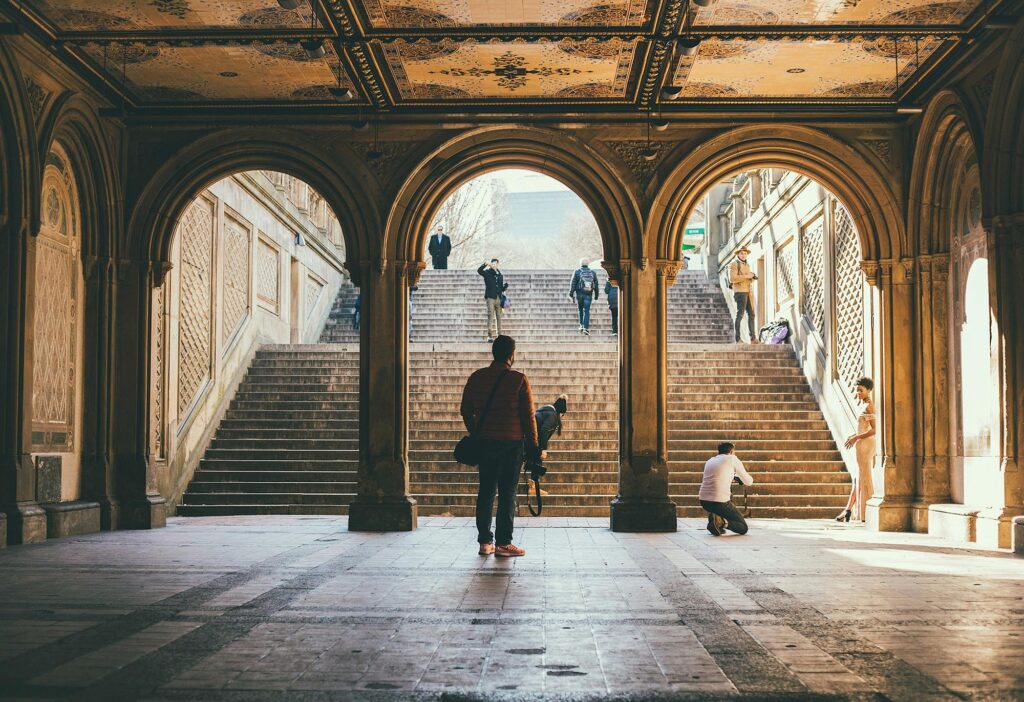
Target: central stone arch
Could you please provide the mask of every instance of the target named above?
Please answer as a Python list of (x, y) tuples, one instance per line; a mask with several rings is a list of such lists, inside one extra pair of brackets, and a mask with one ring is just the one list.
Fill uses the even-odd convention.
[(614, 280), (621, 261), (639, 255), (641, 245), (639, 208), (634, 197), (594, 151), (574, 138), (555, 131), (531, 127), (496, 127), (470, 131), (448, 141), (423, 159), (406, 179), (387, 217), (383, 247), (387, 259), (422, 264), (430, 221), (445, 199), (466, 182), (487, 172), (505, 168), (521, 168), (546, 174), (564, 183), (582, 199), (594, 215), (603, 241), (605, 265)]

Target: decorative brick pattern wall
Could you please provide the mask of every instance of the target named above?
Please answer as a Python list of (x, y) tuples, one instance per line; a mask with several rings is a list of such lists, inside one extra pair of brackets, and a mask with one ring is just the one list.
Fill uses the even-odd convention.
[(824, 335), (824, 218), (820, 217), (801, 233), (802, 278), (801, 282), (802, 312), (810, 321), (815, 330)]
[(198, 197), (182, 215), (177, 235), (181, 241), (180, 310), (178, 358), (178, 412), (180, 417), (189, 408), (211, 376), (212, 336), (212, 298), (213, 244), (215, 217), (215, 204), (204, 197)]
[(223, 238), (224, 254), (224, 264), (222, 282), (223, 316), (222, 342), (230, 339), (247, 316), (249, 310), (250, 266), (250, 229), (229, 215), (224, 222)]
[(844, 387), (852, 393), (858, 379), (864, 375), (864, 341), (865, 337), (864, 314), (864, 277), (860, 265), (862, 255), (859, 238), (850, 215), (841, 204), (835, 203), (834, 209), (835, 273), (835, 335), (834, 344), (837, 374)]
[(278, 312), (280, 297), (280, 283), (279, 254), (277, 249), (262, 239), (258, 241), (256, 268), (256, 286), (258, 299), (266, 303), (273, 311)]

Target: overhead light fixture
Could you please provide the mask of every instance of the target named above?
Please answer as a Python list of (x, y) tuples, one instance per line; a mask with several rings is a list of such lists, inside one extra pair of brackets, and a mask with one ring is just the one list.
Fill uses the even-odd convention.
[(352, 126), (353, 130), (358, 131), (363, 131), (367, 130), (369, 126), (369, 122), (366, 120), (358, 120), (354, 122), (353, 121)]
[(667, 85), (661, 89), (661, 97), (667, 100), (674, 100), (678, 98), (682, 91), (682, 87), (674, 85)]
[(374, 148), (366, 151), (366, 158), (369, 160), (376, 160), (384, 156), (384, 153), (378, 148)]
[(281, 8), (287, 10), (295, 10), (303, 4), (303, 0), (276, 0)]
[(332, 86), (328, 88), (328, 92), (339, 102), (351, 102), (355, 97), (355, 93), (350, 88), (337, 86)]
[(676, 42), (677, 48), (680, 54), (686, 56), (690, 56), (695, 55), (702, 40), (698, 37), (688, 36), (678, 38)]
[(651, 126), (655, 131), (662, 132), (666, 130), (669, 126), (669, 121), (660, 119), (651, 122)]
[(306, 242), (300, 230), (299, 232), (296, 232), (295, 239), (295, 245), (298, 246), (302, 246), (302, 247), (306, 246)]
[(648, 145), (641, 153), (641, 157), (646, 161), (650, 162), (656, 160), (658, 156), (658, 150)]
[(299, 42), (300, 45), (310, 59), (315, 59), (322, 58), (327, 54), (322, 39), (314, 39), (312, 40), (304, 40)]
[(693, 4), (702, 7), (708, 7), (714, 4), (716, 0), (692, 0)]

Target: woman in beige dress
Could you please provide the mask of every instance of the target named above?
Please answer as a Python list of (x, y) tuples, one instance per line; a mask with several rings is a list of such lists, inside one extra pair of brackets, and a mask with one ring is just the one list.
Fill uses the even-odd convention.
[(849, 522), (852, 516), (857, 520), (863, 521), (865, 517), (865, 508), (866, 502), (873, 492), (872, 473), (876, 449), (876, 422), (874, 405), (871, 396), (874, 381), (864, 376), (856, 383), (855, 394), (858, 400), (865, 404), (865, 408), (858, 418), (857, 433), (849, 437), (845, 443), (846, 448), (856, 447), (856, 455), (858, 467), (858, 475), (853, 477), (853, 484), (847, 505), (843, 512), (836, 517), (836, 521)]

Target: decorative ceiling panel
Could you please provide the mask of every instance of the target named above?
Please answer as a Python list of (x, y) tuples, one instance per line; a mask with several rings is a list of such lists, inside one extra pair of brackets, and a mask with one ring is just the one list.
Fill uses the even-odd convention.
[(309, 5), (304, 4), (294, 11), (282, 9), (275, 0), (217, 0), (202, 2), (198, 0), (26, 0), (29, 4), (61, 31), (107, 31), (174, 28), (308, 28), (312, 26)]
[(708, 8), (699, 8), (696, 18), (696, 25), (719, 25), (816, 24), (916, 24), (929, 25), (958, 24), (981, 5), (984, 0), (960, 0), (941, 2), (933, 0), (720, 0)]
[[(673, 83), (683, 88), (681, 98), (888, 98), (897, 90), (897, 43), (888, 38), (866, 40), (858, 39), (845, 42), (812, 40), (788, 41), (704, 40), (695, 57), (682, 57), (679, 61)], [(916, 71), (918, 65), (942, 42), (904, 40), (899, 43), (899, 83), (904, 84)]]
[(637, 52), (637, 42), (611, 41), (578, 41), (566, 39), (559, 41), (488, 43), (444, 41), (437, 43), (396, 43), (383, 46), (385, 57), (402, 97), (409, 100), (508, 98), (559, 98), (564, 99), (587, 98), (624, 99)]
[[(120, 79), (123, 70), (129, 88), (147, 102), (246, 101), (322, 101), (331, 99), (327, 89), (338, 84), (338, 65), (336, 56), (331, 49), (323, 59), (309, 60), (299, 46), (278, 43), (237, 46), (221, 45), (187, 46), (151, 46), (136, 44), (106, 47), (90, 43), (86, 48), (94, 59)], [(354, 87), (349, 76), (341, 69), (341, 86)]]
[(645, 24), (649, 18), (649, 0), (607, 0), (597, 3), (592, 0), (400, 0), (394, 3), (383, 0), (360, 0), (363, 8), (375, 29), (397, 29), (404, 28), (427, 29), (462, 26), (499, 26), (504, 27), (530, 25), (617, 27), (637, 27)]

